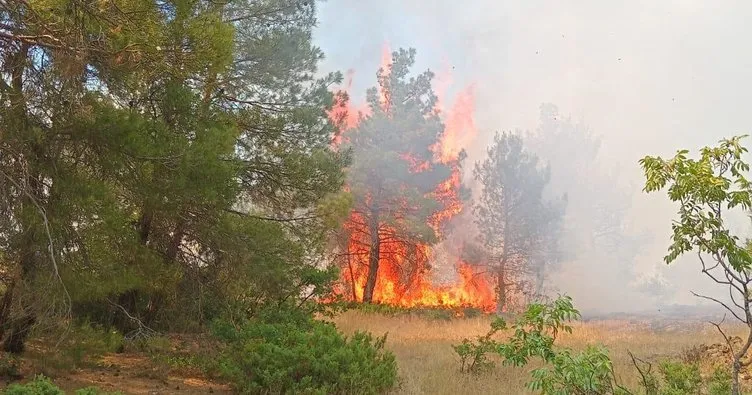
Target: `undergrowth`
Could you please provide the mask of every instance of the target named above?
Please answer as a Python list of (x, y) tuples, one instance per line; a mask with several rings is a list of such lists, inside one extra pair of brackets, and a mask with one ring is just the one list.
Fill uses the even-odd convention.
[[(66, 393), (52, 382), (49, 378), (43, 375), (36, 375), (33, 380), (23, 384), (18, 383), (12, 384), (0, 393), (6, 395), (65, 395)], [(73, 395), (122, 395), (122, 392), (105, 392), (96, 387), (86, 387), (75, 391)]]
[(702, 358), (695, 349), (682, 353), (682, 360), (664, 360), (658, 366), (658, 375), (653, 369), (653, 365), (630, 354), (635, 368), (641, 377), (641, 389), (630, 389), (618, 383), (608, 349), (600, 345), (592, 345), (581, 351), (555, 345), (558, 335), (562, 332), (573, 332), (569, 322), (580, 318), (580, 312), (573, 306), (571, 298), (563, 296), (547, 304), (531, 304), (523, 314), (510, 326), (501, 318), (495, 319), (487, 333), (473, 340), (465, 339), (459, 344), (452, 346), (459, 357), (461, 372), (476, 374), (488, 371), (495, 366), (491, 356), (499, 357), (504, 365), (526, 366), (533, 357), (543, 363), (542, 367), (532, 370), (531, 379), (527, 384), (528, 389), (545, 395), (598, 395), (602, 394), (623, 395), (637, 394), (654, 395), (697, 395), (704, 394), (715, 395), (728, 394), (731, 390), (731, 375), (727, 369), (719, 368), (707, 379), (703, 381), (697, 361)]
[(339, 332), (333, 324), (308, 318), (284, 317), (284, 313), (273, 316), (251, 320), (238, 324), (220, 320), (214, 324), (214, 335), (225, 344), (219, 355), (217, 368), (220, 376), (230, 380), (239, 392), (246, 393), (298, 393), (321, 394), (374, 394), (383, 393), (395, 386), (397, 379), (397, 368), (394, 355), (384, 349), (387, 336), (375, 337), (365, 332), (358, 332), (348, 337)]

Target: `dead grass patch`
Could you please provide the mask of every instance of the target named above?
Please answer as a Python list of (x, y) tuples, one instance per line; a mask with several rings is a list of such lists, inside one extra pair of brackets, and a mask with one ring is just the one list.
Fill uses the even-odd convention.
[[(387, 316), (350, 310), (340, 315), (333, 320), (341, 330), (350, 333), (356, 330), (368, 330), (377, 335), (389, 332), (386, 347), (396, 355), (400, 374), (401, 386), (395, 393), (402, 394), (470, 394), (487, 393), (526, 394), (525, 384), (529, 379), (529, 373), (535, 366), (520, 368), (498, 366), (491, 372), (477, 376), (461, 374), (459, 370), (459, 361), (451, 346), (466, 337), (471, 338), (487, 332), (491, 321), (490, 317), (482, 317), (444, 321), (431, 320), (414, 316)], [(628, 351), (643, 359), (653, 362), (666, 358), (681, 358), (684, 351), (700, 344), (712, 344), (723, 340), (711, 325), (697, 321), (668, 322), (634, 321), (610, 319), (579, 322), (573, 325), (573, 333), (562, 335), (559, 345), (580, 349), (590, 344), (599, 343), (609, 348), (617, 376), (621, 383), (634, 388), (638, 386), (638, 376), (632, 367)], [(740, 334), (743, 328), (730, 327), (730, 334)]]

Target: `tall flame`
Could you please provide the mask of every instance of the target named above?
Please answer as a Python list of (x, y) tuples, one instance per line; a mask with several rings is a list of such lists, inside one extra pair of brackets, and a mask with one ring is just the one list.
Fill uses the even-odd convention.
[[(429, 244), (403, 242), (399, 240), (395, 229), (386, 224), (380, 224), (378, 232), (386, 236), (389, 241), (381, 243), (378, 275), (374, 291), (374, 301), (387, 304), (406, 307), (421, 306), (438, 306), (453, 307), (470, 306), (492, 312), (496, 305), (493, 282), (477, 270), (475, 266), (461, 260), (458, 254), (452, 258), (456, 275), (456, 283), (448, 285), (437, 285), (432, 282), (429, 273), (432, 264), (437, 261), (436, 252)], [(474, 88), (471, 84), (457, 94), (451, 106), (447, 109), (446, 93), (452, 81), (451, 74), (448, 70), (438, 74), (437, 102), (435, 110), (444, 120), (445, 128), (441, 140), (431, 147), (435, 162), (449, 165), (452, 170), (450, 176), (436, 187), (432, 195), (443, 206), (431, 215), (428, 224), (440, 236), (445, 226), (465, 209), (459, 195), (462, 182), (460, 163), (460, 152), (476, 135), (474, 116)], [(360, 213), (353, 211), (343, 227), (349, 237), (344, 248), (341, 281), (346, 285), (336, 291), (342, 295), (354, 300), (362, 300), (367, 277), (371, 242), (366, 219)], [(330, 118), (344, 130), (356, 128), (361, 116), (351, 114), (368, 114), (368, 107), (353, 105), (350, 101), (341, 100), (329, 114)], [(428, 170), (432, 165), (431, 161), (421, 162), (407, 153), (401, 157), (408, 163), (412, 172), (418, 173)], [(391, 57), (388, 45), (382, 48), (381, 67), (387, 75), (390, 71)], [(386, 107), (389, 99), (384, 91), (380, 91), (380, 104)], [(347, 72), (346, 91), (351, 87), (354, 72)], [(338, 134), (333, 144), (338, 145), (342, 142), (343, 136)], [(339, 98), (347, 98), (341, 92)]]

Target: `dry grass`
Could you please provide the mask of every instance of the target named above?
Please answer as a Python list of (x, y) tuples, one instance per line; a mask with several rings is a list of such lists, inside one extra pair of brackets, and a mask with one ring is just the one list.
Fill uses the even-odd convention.
[[(530, 367), (520, 368), (497, 366), (492, 372), (477, 376), (461, 374), (457, 357), (451, 347), (466, 337), (470, 338), (485, 333), (489, 327), (490, 319), (485, 317), (444, 321), (412, 316), (387, 316), (348, 310), (333, 321), (347, 334), (359, 329), (370, 331), (377, 335), (388, 332), (387, 346), (396, 356), (399, 368), (401, 383), (398, 394), (474, 394), (485, 393), (526, 394), (525, 384), (528, 380)], [(683, 350), (704, 343), (708, 344), (721, 342), (722, 338), (711, 325), (700, 322), (689, 322), (663, 323), (659, 327), (655, 323), (606, 320), (575, 323), (573, 334), (563, 336), (558, 344), (580, 349), (591, 343), (600, 343), (608, 347), (620, 383), (632, 388), (637, 387), (638, 379), (628, 355), (628, 350), (639, 357), (651, 361), (667, 358), (678, 358)], [(738, 334), (740, 328), (731, 328), (731, 334)]]

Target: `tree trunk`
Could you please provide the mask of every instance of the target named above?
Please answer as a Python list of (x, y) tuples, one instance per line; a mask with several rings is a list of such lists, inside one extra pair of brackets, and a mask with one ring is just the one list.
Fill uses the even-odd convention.
[(348, 266), (350, 274), (351, 289), (352, 295), (352, 300), (357, 302), (357, 298), (356, 285), (354, 271), (352, 263), (352, 256), (348, 248), (348, 254), (347, 258), (348, 262)]
[(15, 286), (15, 281), (8, 284), (3, 295), (3, 297), (0, 301), (0, 340), (3, 339), (6, 328), (10, 326), (8, 324), (10, 321), (11, 307), (13, 299), (13, 294)]
[(7, 332), (7, 335), (3, 343), (3, 351), (13, 354), (21, 354), (24, 350), (26, 341), (36, 320), (35, 315), (28, 313), (13, 322), (10, 328)]
[(496, 309), (497, 315), (501, 316), (504, 312), (504, 308), (506, 304), (506, 284), (505, 267), (506, 259), (502, 259), (497, 270), (497, 298)]
[(370, 230), (371, 242), (369, 256), (369, 265), (367, 279), (364, 289), (363, 300), (364, 303), (371, 303), (372, 301), (378, 274), (380, 251), (379, 221), (380, 221), (378, 209), (372, 209), (370, 219)]
[[(151, 228), (154, 216), (152, 211), (145, 208), (140, 217), (138, 223), (138, 234), (141, 245), (146, 246), (148, 242), (151, 232)], [(138, 315), (137, 310), (137, 303), (139, 296), (139, 291), (135, 289), (131, 289), (119, 295), (117, 303), (130, 314), (134, 316)], [(114, 327), (122, 333), (127, 333), (136, 328), (133, 321), (118, 308), (114, 309), (112, 322)]]
[[(17, 290), (15, 286), (7, 289), (3, 299), (3, 319), (8, 321), (2, 330), (4, 337), (2, 347), (3, 351), (15, 354), (21, 354), (24, 350), (25, 346), (25, 342), (29, 335), (32, 327), (36, 322), (36, 316), (34, 310), (35, 306), (31, 305), (21, 306), (15, 317), (13, 311), (12, 303)], [(33, 277), (33, 272), (37, 270), (38, 258), (42, 253), (34, 248), (37, 244), (38, 238), (34, 230), (28, 230), (22, 241), (20, 265), (22, 279)], [(28, 201), (23, 204), (31, 204)]]
[[(165, 263), (169, 265), (173, 264), (177, 257), (185, 232), (185, 223), (181, 221), (176, 226), (169, 244), (167, 247), (165, 258)], [(145, 324), (150, 325), (154, 323), (159, 312), (162, 308), (164, 303), (165, 297), (164, 293), (160, 291), (156, 291), (150, 298), (144, 318)]]
[[(752, 307), (749, 300), (745, 298), (744, 305), (748, 324), (747, 333), (747, 338), (745, 342), (737, 352), (733, 354), (732, 373), (732, 395), (740, 395), (741, 391), (739, 378), (741, 370), (743, 366), (742, 359), (746, 357), (752, 343), (752, 319), (752, 313), (749, 312)], [(743, 289), (747, 289), (746, 284)], [(728, 347), (732, 347), (730, 343)]]

